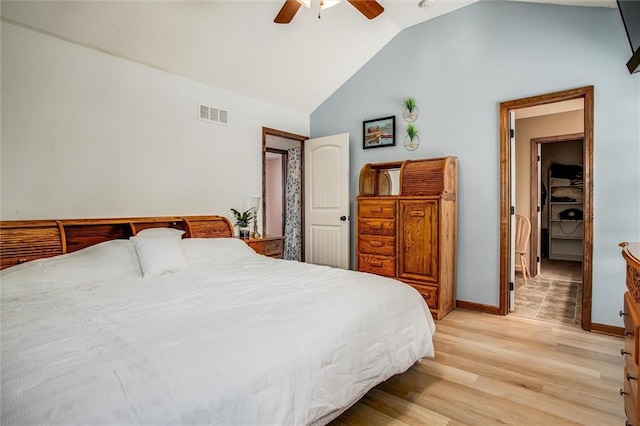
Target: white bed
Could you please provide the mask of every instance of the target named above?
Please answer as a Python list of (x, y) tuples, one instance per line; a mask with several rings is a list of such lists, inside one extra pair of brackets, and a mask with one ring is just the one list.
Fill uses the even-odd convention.
[(238, 424), (299, 425), (328, 423), (375, 385), (406, 370), (420, 358), (433, 356), (432, 335), (436, 326), (422, 297), (407, 284), (374, 275), (274, 259), (258, 255), (241, 241), (231, 238), (204, 239), (194, 238), (181, 240), (188, 266), (163, 275), (142, 277), (138, 253), (130, 240), (109, 241), (65, 255), (33, 261), (2, 270), (1, 329), (1, 424), (123, 424)]

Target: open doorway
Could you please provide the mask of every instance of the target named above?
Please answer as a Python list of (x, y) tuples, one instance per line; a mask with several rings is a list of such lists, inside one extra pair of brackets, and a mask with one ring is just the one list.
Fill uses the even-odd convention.
[[(584, 141), (582, 100), (555, 103), (516, 111), (516, 137), (516, 195), (515, 199), (516, 213), (526, 216), (531, 222), (530, 246), (527, 254), (530, 276), (527, 280), (522, 272), (514, 275), (515, 282), (514, 306), (510, 313), (518, 316), (569, 325), (580, 326), (582, 317), (583, 189), (583, 149)], [(568, 218), (570, 212), (576, 213)]]
[(262, 224), (265, 236), (283, 236), (284, 248), (283, 258), (291, 260), (305, 261), (304, 227), (304, 152), (303, 145), (308, 137), (274, 129), (263, 127), (262, 142), (262, 164), (263, 176), (262, 199)]
[[(512, 251), (514, 247), (511, 237), (515, 231), (511, 225), (515, 223), (516, 211), (531, 220), (532, 230), (529, 242), (528, 265), (533, 277), (544, 271), (543, 252), (554, 249), (553, 257), (564, 257), (564, 261), (573, 262), (574, 273), (580, 277), (581, 299), (577, 315), (579, 324), (586, 330), (591, 330), (592, 223), (593, 105), (593, 86), (500, 103), (501, 135), (501, 188), (500, 313), (507, 315), (510, 299), (510, 290), (514, 290), (516, 282), (512, 279), (515, 263)], [(573, 207), (559, 205), (560, 192), (553, 195), (558, 206), (551, 206), (549, 173), (550, 165), (546, 170), (538, 160), (538, 154), (543, 159), (544, 155), (536, 151), (556, 139), (556, 143), (567, 142), (569, 138), (581, 145), (580, 154), (570, 154), (581, 158), (560, 158), (556, 163), (579, 163), (581, 171), (582, 218), (579, 230), (567, 231), (568, 224), (560, 221), (559, 212)], [(526, 137), (527, 142), (512, 146), (509, 115), (518, 111), (561, 103), (567, 101), (579, 101), (582, 106), (580, 121), (583, 132), (558, 131), (549, 133), (543, 137)], [(518, 149), (517, 145), (529, 158), (528, 165), (519, 169), (514, 166)], [(563, 230), (571, 234), (570, 238), (561, 236)], [(563, 179), (556, 173), (554, 179)], [(566, 117), (560, 117), (559, 122), (565, 121)], [(542, 216), (546, 208), (546, 221)], [(569, 187), (573, 179), (568, 179)], [(518, 187), (527, 189), (517, 191)]]

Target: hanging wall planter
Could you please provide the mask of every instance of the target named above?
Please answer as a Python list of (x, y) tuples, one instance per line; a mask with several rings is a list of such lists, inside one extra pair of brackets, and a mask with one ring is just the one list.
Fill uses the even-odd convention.
[(404, 147), (409, 151), (414, 151), (419, 147), (420, 143), (419, 131), (412, 123), (408, 123), (406, 130), (407, 134), (404, 141)]
[(418, 117), (420, 110), (416, 103), (415, 99), (412, 97), (406, 97), (403, 102), (405, 109), (403, 113), (403, 117), (405, 121), (410, 123), (415, 121)]

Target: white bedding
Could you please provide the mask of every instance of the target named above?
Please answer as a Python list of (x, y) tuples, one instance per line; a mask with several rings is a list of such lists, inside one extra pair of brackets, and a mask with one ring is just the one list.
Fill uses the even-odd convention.
[(124, 240), (108, 242), (74, 253), (5, 269), (2, 274), (1, 424), (241, 424), (298, 425), (327, 422), (380, 382), (409, 368), (418, 359), (433, 355), (432, 337), (435, 325), (422, 297), (407, 284), (373, 275), (258, 256), (240, 241), (185, 239), (184, 245), (190, 269), (157, 277), (143, 278), (131, 242)]

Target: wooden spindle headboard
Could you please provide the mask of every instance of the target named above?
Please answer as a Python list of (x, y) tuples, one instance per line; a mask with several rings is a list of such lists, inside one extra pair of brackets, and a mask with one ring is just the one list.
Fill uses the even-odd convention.
[(185, 231), (184, 238), (216, 238), (233, 236), (233, 227), (227, 218), (220, 216), (171, 216), (167, 217), (150, 217), (87, 219), (43, 220), (21, 221), (0, 221), (0, 269), (28, 261), (73, 252), (98, 243), (115, 239), (127, 239), (143, 229), (163, 227), (177, 228)]

